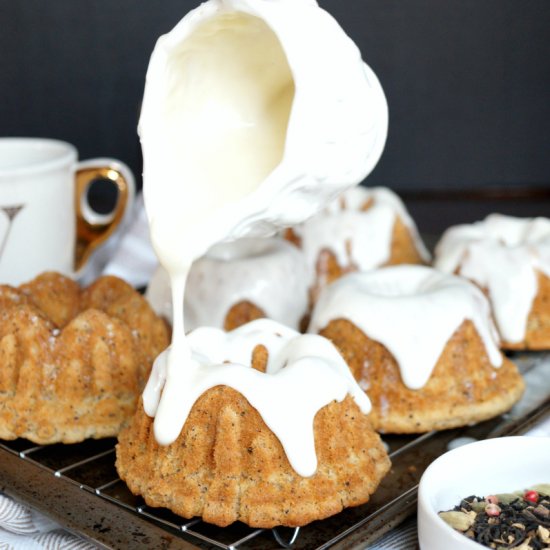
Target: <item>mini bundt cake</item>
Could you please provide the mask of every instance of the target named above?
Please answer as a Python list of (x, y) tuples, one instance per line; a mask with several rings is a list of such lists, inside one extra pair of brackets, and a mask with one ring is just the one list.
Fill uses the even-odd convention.
[(304, 251), (308, 268), (312, 304), (323, 288), (344, 274), (353, 271), (365, 271), (387, 265), (404, 264), (420, 264), (429, 262), (430, 256), (419, 236), (416, 226), (399, 197), (387, 188), (367, 188), (359, 186), (347, 190), (323, 212), (315, 216), (303, 224), (288, 231), (286, 236)]
[(541, 350), (550, 349), (550, 220), (545, 218), (529, 218), (525, 219), (493, 214), (482, 221), (469, 225), (462, 225), (449, 228), (443, 235), (436, 248), (434, 267), (446, 272), (459, 274), (476, 283), (489, 297), (495, 321), (500, 334), (503, 349), (522, 349)]
[[(210, 326), (230, 330), (255, 319), (266, 317), (297, 329), (306, 313), (308, 302), (305, 259), (300, 251), (283, 239), (279, 238), (254, 239), (250, 238), (216, 245), (204, 256), (193, 263), (187, 280), (184, 306), (185, 324), (187, 332), (201, 326)], [(172, 315), (172, 308), (169, 278), (164, 269), (159, 268), (149, 284), (146, 295), (156, 312), (170, 320)]]
[(116, 468), (133, 493), (142, 495), (149, 507), (165, 507), (186, 518), (201, 516), (203, 520), (223, 527), (238, 520), (254, 527), (299, 526), (338, 513), (344, 508), (366, 502), (390, 467), (389, 459), (378, 435), (373, 431), (366, 414), (370, 408), (368, 398), (357, 385), (339, 353), (329, 341), (317, 335), (303, 335), (271, 320), (259, 319), (228, 333), (216, 328), (199, 328), (186, 336), (196, 364), (186, 373), (183, 364), (177, 378), (163, 385), (166, 375), (165, 353), (155, 363), (140, 406), (130, 424), (118, 437)]
[(115, 436), (123, 423), (132, 415), (154, 359), (169, 344), (169, 331), (164, 321), (155, 315), (144, 298), (122, 280), (114, 277), (102, 277), (85, 290), (81, 290), (75, 281), (56, 273), (45, 273), (18, 288), (0, 284), (0, 439), (26, 438), (39, 444), (80, 442), (85, 439)]
[(484, 295), (477, 287), (461, 277), (445, 274), (424, 266), (394, 266), (366, 273), (348, 274), (324, 290), (313, 311), (309, 330), (319, 333), (332, 341), (342, 354), (359, 384), (366, 392), (372, 403), (371, 421), (376, 430), (387, 433), (415, 433), (461, 426), (491, 418), (508, 410), (522, 396), (524, 384), (514, 364), (499, 352), (496, 332), (492, 324), (489, 305)]

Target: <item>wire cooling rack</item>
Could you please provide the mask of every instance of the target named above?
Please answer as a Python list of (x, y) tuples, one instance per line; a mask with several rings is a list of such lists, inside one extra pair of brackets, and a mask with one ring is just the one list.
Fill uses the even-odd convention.
[(513, 357), (526, 378), (527, 392), (510, 413), (475, 426), (414, 436), (384, 436), (392, 462), (392, 468), (368, 503), (299, 529), (280, 528), (271, 530), (249, 528), (241, 523), (223, 529), (204, 523), (199, 519), (185, 520), (166, 510), (148, 507), (141, 498), (133, 496), (118, 476), (115, 467), (115, 439), (87, 441), (82, 444), (38, 446), (24, 440), (0, 443), (0, 491), (5, 493), (39, 510), (72, 531), (104, 548), (173, 548), (268, 549), (285, 548), (322, 550), (332, 548), (344, 549), (367, 546), (415, 512), (417, 484), (425, 468), (459, 438), (481, 439), (523, 432), (550, 413), (550, 354), (544, 353), (518, 354)]

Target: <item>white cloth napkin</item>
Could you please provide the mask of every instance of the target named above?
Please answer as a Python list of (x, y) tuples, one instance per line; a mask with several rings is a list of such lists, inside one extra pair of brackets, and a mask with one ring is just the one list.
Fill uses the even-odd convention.
[(137, 288), (146, 286), (158, 264), (156, 256), (152, 248), (149, 236), (149, 228), (144, 206), (142, 194), (136, 198), (134, 219), (120, 240), (110, 259), (103, 269), (103, 273), (118, 276)]
[(93, 550), (97, 547), (64, 531), (59, 526), (40, 514), (16, 502), (0, 493), (0, 549), (6, 550)]

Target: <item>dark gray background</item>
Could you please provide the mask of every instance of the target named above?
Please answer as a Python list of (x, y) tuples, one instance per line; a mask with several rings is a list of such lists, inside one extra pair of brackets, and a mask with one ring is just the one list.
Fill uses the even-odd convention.
[[(390, 130), (386, 150), (378, 167), (369, 179), (369, 184), (383, 184), (399, 190), (444, 186), (456, 188), (494, 184), (550, 184), (550, 0), (321, 0), (320, 5), (332, 13), (361, 49), (364, 58), (378, 74), (387, 95), (390, 111)], [(170, 30), (183, 14), (198, 3), (188, 0), (0, 0), (0, 135), (23, 135), (55, 137), (75, 143), (83, 158), (100, 155), (118, 156), (140, 173), (141, 159), (136, 127), (148, 59), (157, 36)]]

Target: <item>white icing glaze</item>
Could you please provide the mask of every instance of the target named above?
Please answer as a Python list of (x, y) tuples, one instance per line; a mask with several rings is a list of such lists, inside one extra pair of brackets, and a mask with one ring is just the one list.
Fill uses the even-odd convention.
[(370, 338), (383, 344), (392, 354), (398, 363), (403, 383), (411, 389), (419, 389), (426, 384), (448, 340), (466, 319), (472, 321), (485, 346), (489, 360), (494, 367), (501, 366), (502, 358), (497, 345), (497, 336), (491, 320), (489, 302), (477, 287), (461, 277), (445, 274), (424, 266), (404, 265), (384, 268), (366, 273), (354, 273), (345, 276), (323, 290), (313, 311), (309, 332), (317, 332), (326, 327), (331, 320), (346, 318)]
[[(165, 386), (170, 351), (165, 351), (156, 361), (143, 396), (145, 410), (148, 415), (155, 416), (154, 433), (160, 444), (169, 444), (177, 438), (194, 403), (208, 389), (220, 385), (227, 385), (239, 391), (260, 414), (267, 425), (280, 441), (291, 465), (300, 476), (312, 476), (317, 467), (313, 429), (314, 418), (319, 410), (335, 400), (340, 402), (350, 393), (363, 413), (370, 413), (370, 402), (353, 378), (346, 364), (334, 346), (325, 338), (315, 335), (303, 335), (285, 326), (266, 319), (259, 319), (227, 333), (219, 329), (204, 327), (191, 332), (187, 337), (194, 361), (191, 368), (174, 370), (171, 386)], [(258, 343), (264, 345), (269, 353), (266, 374), (251, 368), (252, 351)]]
[(502, 338), (511, 343), (517, 343), (524, 340), (527, 326), (528, 317), (538, 290), (537, 270), (550, 277), (550, 220), (543, 218), (529, 218), (525, 219), (493, 214), (482, 221), (469, 225), (461, 225), (449, 228), (443, 235), (436, 248), (434, 266), (447, 273), (459, 273), (488, 291), (496, 323)]
[[(376, 76), (362, 61), (358, 49), (331, 17), (312, 0), (208, 0), (183, 18), (171, 32), (158, 40), (149, 64), (139, 128), (144, 160), (144, 199), (150, 226), (152, 244), (160, 261), (170, 276), (173, 310), (173, 335), (170, 351), (158, 358), (157, 383), (166, 377), (155, 423), (155, 432), (165, 434), (163, 425), (180, 406), (182, 392), (191, 392), (199, 383), (196, 374), (201, 370), (185, 336), (183, 309), (185, 283), (192, 263), (216, 243), (246, 236), (266, 236), (281, 228), (307, 219), (343, 190), (358, 183), (373, 169), (381, 154), (387, 134), (388, 113), (385, 98)], [(229, 381), (219, 368), (210, 382), (227, 383), (237, 389), (247, 385), (250, 375), (238, 368)], [(162, 443), (173, 441), (178, 434), (167, 428), (171, 436), (160, 437)], [(286, 422), (285, 429), (294, 434), (296, 420)], [(178, 415), (181, 425), (188, 412)], [(259, 391), (260, 382), (252, 384)]]
[[(230, 243), (220, 243), (192, 265), (186, 287), (184, 307), (185, 328), (188, 332), (202, 325), (223, 328), (226, 315), (230, 308), (241, 301), (249, 301), (261, 309), (267, 317), (297, 330), (308, 306), (307, 280), (304, 256), (295, 246), (280, 238), (257, 239), (243, 239)], [(169, 278), (164, 268), (159, 268), (148, 285), (146, 296), (156, 312), (171, 321), (172, 308)]]
[[(400, 219), (410, 232), (417, 250), (425, 262), (430, 261), (430, 255), (419, 236), (416, 226), (399, 197), (389, 189), (380, 187), (376, 188), (355, 187), (348, 190), (335, 200), (321, 213), (313, 217), (294, 229), (302, 243), (302, 248), (306, 256), (310, 277), (314, 277), (317, 259), (322, 249), (328, 249), (334, 253), (339, 264), (344, 267), (352, 265), (362, 272), (384, 265), (390, 259), (393, 230), (396, 218)], [(367, 201), (372, 201), (372, 206), (366, 211), (361, 210)]]

